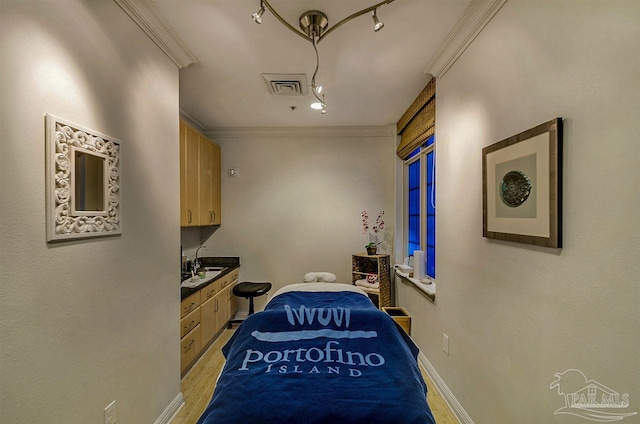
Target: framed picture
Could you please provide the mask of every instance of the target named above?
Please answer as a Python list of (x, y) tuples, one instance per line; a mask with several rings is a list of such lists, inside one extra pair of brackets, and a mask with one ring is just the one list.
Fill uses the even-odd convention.
[(482, 149), (483, 157), (483, 236), (492, 239), (511, 241), (555, 248), (562, 248), (561, 222), (562, 218), (562, 118), (556, 118), (550, 121), (486, 147)]

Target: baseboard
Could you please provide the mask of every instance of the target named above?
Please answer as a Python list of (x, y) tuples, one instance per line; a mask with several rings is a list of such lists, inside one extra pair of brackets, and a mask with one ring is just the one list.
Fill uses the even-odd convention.
[(184, 399), (181, 391), (165, 409), (155, 422), (154, 424), (169, 424), (175, 415), (180, 409), (184, 404)]
[(460, 403), (437, 372), (433, 366), (421, 351), (418, 356), (418, 361), (424, 369), (449, 407), (460, 423), (465, 424), (474, 424), (474, 422), (464, 409)]

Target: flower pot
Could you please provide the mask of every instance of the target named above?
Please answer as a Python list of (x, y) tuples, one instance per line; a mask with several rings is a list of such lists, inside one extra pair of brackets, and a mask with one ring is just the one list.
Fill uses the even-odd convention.
[(373, 247), (366, 246), (367, 254), (370, 255), (375, 255), (377, 252), (377, 246), (371, 246)]

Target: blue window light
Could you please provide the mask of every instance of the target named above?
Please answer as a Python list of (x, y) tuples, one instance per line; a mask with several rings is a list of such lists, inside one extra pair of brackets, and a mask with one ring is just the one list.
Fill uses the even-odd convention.
[[(408, 203), (407, 204), (407, 238), (406, 245), (407, 253), (410, 257), (415, 250), (425, 250), (425, 272), (430, 278), (435, 278), (436, 234), (436, 213), (435, 209), (436, 195), (435, 168), (435, 137), (431, 136), (424, 144), (412, 152), (407, 161), (407, 177), (406, 186)], [(408, 161), (413, 157), (413, 161)], [(415, 159), (419, 154), (419, 158)]]

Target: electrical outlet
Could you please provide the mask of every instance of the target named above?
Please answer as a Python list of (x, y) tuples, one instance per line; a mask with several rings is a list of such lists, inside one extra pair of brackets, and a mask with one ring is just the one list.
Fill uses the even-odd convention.
[(443, 350), (448, 356), (449, 354), (449, 338), (444, 332), (443, 334)]
[(104, 424), (116, 424), (116, 411), (115, 407), (116, 402), (114, 399), (104, 410)]

